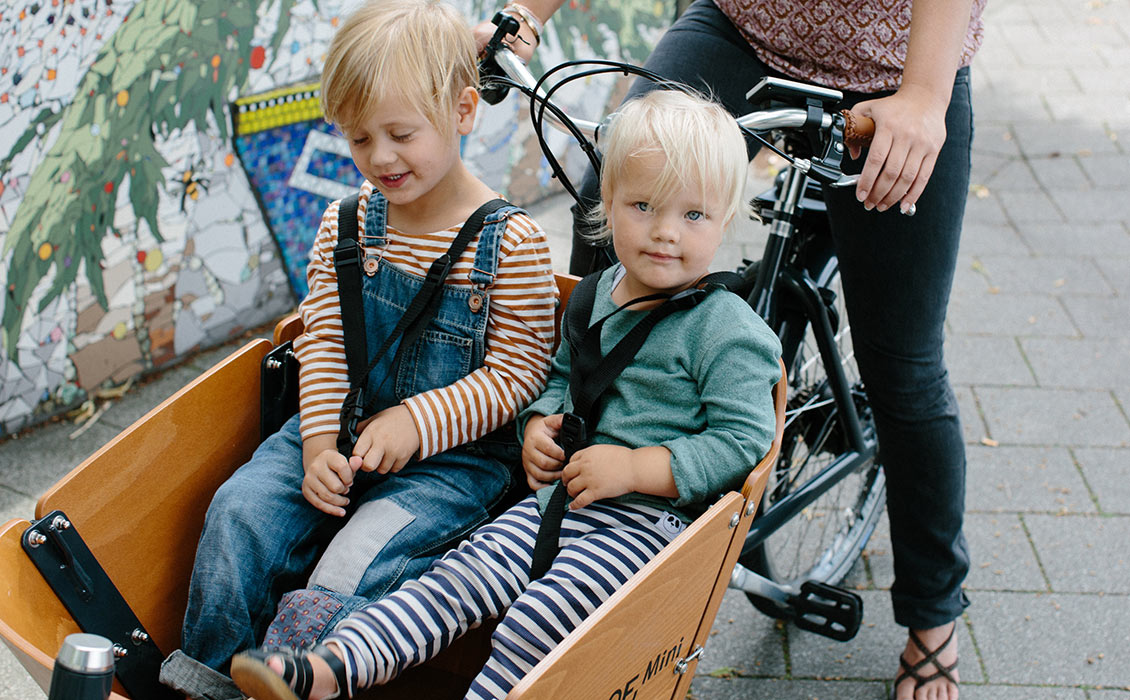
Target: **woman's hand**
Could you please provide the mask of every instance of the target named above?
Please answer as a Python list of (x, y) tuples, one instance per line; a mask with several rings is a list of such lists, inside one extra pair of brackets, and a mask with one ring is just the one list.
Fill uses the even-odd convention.
[(359, 457), (361, 460), (359, 468), (368, 471), (376, 471), (381, 474), (394, 473), (399, 472), (419, 450), (421, 441), (415, 422), (408, 408), (402, 404), (383, 410), (360, 425), (362, 430), (354, 447), (351, 463)]
[[(532, 58), (539, 41), (525, 22), (519, 21), (519, 29), (517, 37), (511, 36), (504, 39), (507, 45), (523, 62), (528, 63)], [(498, 27), (489, 20), (480, 23), (473, 28), (473, 36), (480, 55)]]
[[(858, 103), (852, 110), (854, 114), (873, 118), (876, 126), (865, 164), (857, 184), (856, 195), (867, 210), (885, 211), (899, 202), (904, 213), (917, 201), (932, 174), (938, 154), (946, 138), (945, 116), (948, 105), (933, 92), (915, 85), (904, 85), (894, 95)], [(852, 148), (851, 157), (858, 158), (860, 149)]]
[(561, 468), (564, 457), (564, 451), (556, 442), (562, 423), (562, 414), (554, 414), (549, 416), (534, 416), (529, 419), (524, 429), (521, 458), (529, 486), (535, 491), (550, 485), (562, 476)]

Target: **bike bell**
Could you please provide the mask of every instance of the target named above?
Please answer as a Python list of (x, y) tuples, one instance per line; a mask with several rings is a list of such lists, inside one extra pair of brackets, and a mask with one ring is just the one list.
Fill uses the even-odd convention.
[(75, 633), (66, 637), (57, 655), (52, 677), (48, 700), (105, 700), (110, 696), (114, 675), (114, 662), (113, 643), (108, 639), (97, 634)]

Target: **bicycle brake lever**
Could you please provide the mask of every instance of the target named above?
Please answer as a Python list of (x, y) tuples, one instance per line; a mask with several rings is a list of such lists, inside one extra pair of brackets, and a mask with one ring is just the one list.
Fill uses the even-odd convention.
[(495, 105), (501, 102), (507, 95), (510, 87), (493, 78), (506, 77), (505, 73), (498, 65), (494, 57), (497, 52), (509, 49), (504, 41), (505, 36), (517, 35), (519, 27), (518, 21), (509, 15), (498, 12), (491, 21), (498, 27), (493, 35), (484, 48), (484, 57), (479, 65), (479, 71), (481, 87), (480, 92), (483, 101), (491, 105)]

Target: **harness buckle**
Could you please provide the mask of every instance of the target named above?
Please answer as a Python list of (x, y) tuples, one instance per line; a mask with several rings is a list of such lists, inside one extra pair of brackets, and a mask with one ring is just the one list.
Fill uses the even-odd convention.
[(562, 426), (558, 436), (558, 442), (565, 453), (565, 462), (569, 461), (575, 452), (587, 446), (588, 439), (585, 422), (583, 418), (571, 412), (565, 412), (563, 416)]
[(357, 427), (363, 416), (364, 409), (363, 390), (360, 386), (350, 390), (347, 394), (341, 408), (340, 416), (341, 430), (338, 437), (337, 443), (338, 451), (348, 458), (358, 439)]

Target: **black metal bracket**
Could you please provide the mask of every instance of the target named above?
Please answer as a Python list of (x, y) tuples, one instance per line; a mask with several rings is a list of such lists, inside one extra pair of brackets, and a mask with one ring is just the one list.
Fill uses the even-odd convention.
[(180, 700), (181, 696), (158, 681), (160, 666), (165, 656), (158, 648), (63, 511), (55, 510), (35, 522), (23, 533), (21, 541), (24, 550), (76, 622), (82, 631), (107, 637), (114, 645), (115, 673), (122, 686), (131, 697), (158, 700)]

